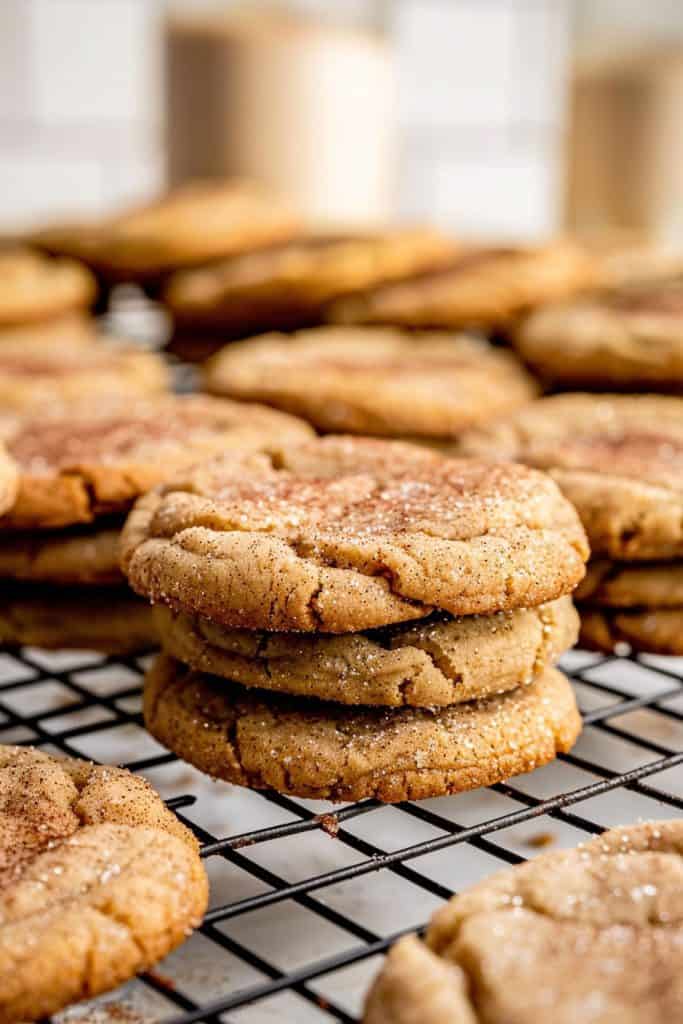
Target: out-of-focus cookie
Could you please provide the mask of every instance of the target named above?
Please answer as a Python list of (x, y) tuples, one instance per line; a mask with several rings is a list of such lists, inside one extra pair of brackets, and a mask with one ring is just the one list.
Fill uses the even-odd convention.
[(678, 656), (683, 655), (683, 606), (658, 608), (635, 608), (631, 609), (599, 607), (580, 605), (581, 622), (579, 644), (584, 648), (612, 653), (618, 644), (628, 644), (636, 652)]
[(12, 507), (16, 499), (19, 486), (19, 470), (15, 461), (8, 453), (4, 445), (0, 441), (0, 515)]
[(593, 552), (619, 561), (673, 559), (683, 555), (683, 399), (673, 397), (565, 394), (538, 400), (503, 419), (465, 434), (457, 448), (462, 454), (519, 461), (548, 471), (580, 514)]
[(205, 386), (211, 392), (236, 398), (261, 401), (301, 416), (323, 431), (339, 431), (380, 436), (450, 440), (469, 426), (503, 414), (531, 400), (537, 393), (536, 383), (511, 354), (477, 339), (440, 334), (409, 335), (392, 329), (327, 327), (304, 331), (293, 336), (273, 334), (228, 345), (207, 364)]
[(73, 649), (92, 650), (107, 654), (126, 654), (139, 652), (157, 645), (157, 634), (151, 607), (124, 587), (56, 587), (10, 584), (5, 583), (0, 589), (0, 646), (33, 646), (45, 649)]
[(575, 849), (548, 854), (494, 875), (458, 895), (434, 914), (423, 941), (415, 936), (403, 937), (391, 950), (369, 994), (363, 1019), (364, 1024), (480, 1024), (534, 1024), (549, 1019), (555, 1024), (574, 1024), (590, 1020), (594, 1024), (659, 1024), (680, 1019), (683, 1014), (683, 976), (681, 972), (681, 948), (683, 944), (683, 821), (673, 820), (613, 829)]
[(169, 371), (158, 354), (123, 346), (93, 343), (86, 346), (80, 343), (55, 345), (51, 338), (26, 343), (25, 339), (0, 343), (0, 406), (3, 412), (28, 412), (42, 415), (68, 408), (85, 398), (92, 400), (94, 406), (102, 397), (116, 394), (131, 398), (167, 391), (170, 383)]
[(0, 247), (0, 328), (40, 322), (79, 310), (84, 310), (93, 303), (96, 293), (96, 283), (91, 273), (83, 266), (72, 260), (50, 259), (29, 249), (6, 249)]
[(357, 800), (372, 797), (387, 802), (427, 798), (492, 784), (545, 763), (572, 746), (580, 730), (580, 721), (570, 683), (556, 669), (548, 669), (531, 684), (502, 695), (440, 709), (402, 708), (353, 708), (249, 690), (197, 672), (162, 654), (152, 666), (145, 681), (144, 708), (146, 727), (160, 742), (208, 775), (253, 788), (265, 788), (316, 799)]
[(196, 669), (246, 686), (355, 705), (415, 706), (438, 707), (502, 693), (528, 683), (577, 641), (578, 617), (569, 597), (536, 608), (454, 619), (438, 614), (413, 624), (342, 636), (258, 632), (226, 629), (206, 618), (173, 612), (162, 604), (154, 608), (159, 635), (163, 648), (175, 658)]
[(99, 222), (58, 224), (33, 234), (28, 241), (50, 253), (78, 257), (107, 281), (154, 281), (174, 269), (196, 265), (280, 242), (293, 236), (299, 229), (297, 218), (277, 200), (254, 185), (242, 180), (196, 182), (180, 187), (154, 202), (136, 207)]
[(535, 306), (571, 295), (593, 281), (594, 266), (583, 248), (568, 242), (558, 242), (539, 247), (473, 248), (462, 250), (455, 256), (450, 266), (368, 290), (332, 303), (329, 312), (330, 320), (350, 324), (383, 324), (423, 328), (449, 329), (466, 327), (507, 328), (516, 317)]
[(538, 309), (521, 324), (515, 334), (514, 343), (519, 354), (543, 379), (567, 386), (605, 387), (612, 390), (624, 389), (680, 392), (683, 388), (683, 278), (679, 281), (629, 287), (613, 294), (599, 295)]
[(60, 585), (105, 585), (122, 584), (124, 580), (119, 565), (120, 524), (108, 523), (102, 526), (61, 530), (16, 531), (0, 533), (0, 579), (9, 579), (27, 582)]
[(38, 344), (39, 346), (49, 342), (56, 346), (64, 344), (72, 345), (87, 344), (100, 339), (95, 318), (79, 312), (65, 314), (46, 321), (0, 327), (0, 349), (6, 342), (16, 346)]
[(257, 450), (271, 443), (308, 438), (313, 433), (308, 425), (285, 414), (261, 406), (247, 405), (201, 396), (166, 396), (151, 398), (107, 398), (103, 401), (82, 401), (58, 416), (22, 418), (4, 428), (7, 450), (19, 466), (20, 482), (16, 500), (1, 522), (6, 529), (47, 529), (91, 522), (105, 515), (124, 513), (138, 496), (184, 467), (227, 450)]
[(622, 563), (601, 559), (595, 559), (588, 563), (586, 576), (577, 587), (574, 595), (577, 600), (600, 606), (615, 608), (652, 608), (683, 607), (683, 562)]
[(4, 746), (0, 748), (0, 1017), (2, 1024), (46, 1018), (71, 1003), (110, 990), (159, 961), (198, 926), (207, 904), (208, 885), (194, 836), (176, 819), (146, 782), (124, 770), (71, 759), (56, 759), (34, 749)]
[(347, 633), (422, 617), (437, 608), (455, 615), (482, 614), (541, 604), (570, 592), (583, 576), (588, 549), (577, 515), (549, 477), (524, 467), (443, 458), (418, 446), (359, 438), (330, 437), (284, 448), (250, 464), (231, 455), (201, 466), (145, 495), (135, 506), (122, 532), (122, 566), (136, 592), (181, 611), (196, 612), (232, 628)]
[(325, 305), (341, 295), (442, 265), (453, 256), (457, 246), (435, 230), (406, 228), (370, 235), (309, 236), (202, 268), (179, 273), (170, 280), (161, 299), (172, 314), (177, 329), (188, 332), (213, 332), (224, 339), (275, 330), (294, 329), (321, 323)]

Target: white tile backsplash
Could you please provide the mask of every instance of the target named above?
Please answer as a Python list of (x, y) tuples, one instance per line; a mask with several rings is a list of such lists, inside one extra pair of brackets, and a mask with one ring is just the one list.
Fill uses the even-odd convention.
[[(404, 217), (437, 219), (446, 226), (468, 234), (536, 236), (554, 229), (559, 203), (559, 141), (564, 108), (570, 0), (394, 0), (387, 3), (355, 0), (354, 9), (367, 8), (369, 22), (380, 17), (396, 47), (399, 95), (398, 117), (401, 134), (400, 212)], [(16, 225), (60, 214), (103, 210), (154, 192), (162, 181), (160, 26), (167, 0), (0, 0), (0, 226)], [(328, 22), (336, 4), (345, 14), (345, 0), (311, 0), (305, 6), (323, 8)]]

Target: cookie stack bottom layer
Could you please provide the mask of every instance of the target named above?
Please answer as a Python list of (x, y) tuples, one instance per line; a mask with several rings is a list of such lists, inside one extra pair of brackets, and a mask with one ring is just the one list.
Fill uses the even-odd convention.
[(626, 563), (596, 560), (589, 564), (587, 576), (576, 592), (581, 615), (580, 644), (590, 649), (612, 652), (618, 643), (627, 643), (636, 651), (668, 655), (683, 655), (683, 561), (666, 562)]
[(222, 679), (197, 672), (163, 654), (155, 662), (146, 679), (144, 701), (145, 724), (154, 737), (185, 760), (212, 776), (253, 788), (267, 788), (304, 797), (344, 801), (372, 797), (387, 802), (434, 797), (492, 784), (551, 761), (558, 752), (570, 750), (580, 731), (580, 721), (571, 686), (562, 674), (549, 667), (529, 685), (499, 696), (438, 709), (418, 708), (350, 708), (335, 704), (250, 691)]

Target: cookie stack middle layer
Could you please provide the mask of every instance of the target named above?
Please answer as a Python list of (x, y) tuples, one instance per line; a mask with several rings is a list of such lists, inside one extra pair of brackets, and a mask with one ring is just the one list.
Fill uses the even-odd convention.
[(245, 785), (313, 797), (347, 800), (372, 796), (388, 801), (434, 796), (492, 783), (546, 762), (572, 746), (580, 727), (571, 686), (551, 665), (576, 638), (577, 620), (568, 595), (583, 575), (588, 546), (576, 514), (549, 478), (529, 468), (445, 459), (431, 451), (401, 443), (334, 436), (273, 448), (269, 456), (231, 453), (189, 470), (138, 501), (121, 535), (123, 567), (134, 590), (156, 603), (157, 622), (166, 652), (151, 669), (144, 692), (147, 728), (164, 744), (207, 773)]

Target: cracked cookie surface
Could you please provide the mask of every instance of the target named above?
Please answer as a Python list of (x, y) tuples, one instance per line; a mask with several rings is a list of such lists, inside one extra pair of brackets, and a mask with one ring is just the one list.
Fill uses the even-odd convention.
[(579, 619), (569, 597), (532, 609), (454, 619), (437, 613), (419, 623), (339, 636), (230, 630), (200, 616), (176, 614), (162, 604), (154, 608), (160, 640), (167, 653), (198, 670), (247, 686), (354, 705), (417, 706), (444, 706), (511, 690), (528, 683), (577, 641)]
[(208, 362), (204, 378), (208, 391), (241, 399), (258, 400), (304, 417), (321, 431), (340, 431), (390, 437), (451, 439), (465, 428), (517, 407), (537, 395), (536, 383), (513, 355), (477, 339), (441, 333), (408, 335), (392, 329), (323, 327), (288, 335), (272, 334), (228, 345)]
[(126, 511), (138, 496), (183, 467), (232, 449), (258, 450), (275, 441), (306, 439), (312, 435), (311, 427), (291, 416), (262, 406), (243, 404), (201, 396), (165, 396), (138, 400), (109, 398), (102, 402), (81, 401), (72, 411), (45, 418), (36, 416), (9, 422), (3, 430), (9, 453), (20, 469), (19, 487), (15, 502), (0, 523), (4, 528), (41, 530), (91, 522), (102, 516)]
[(48, 649), (66, 649), (93, 650), (108, 654), (125, 654), (141, 651), (157, 645), (158, 641), (152, 609), (125, 587), (55, 587), (6, 583), (0, 587), (0, 643), (4, 646), (33, 646)]
[(356, 708), (246, 689), (196, 671), (163, 654), (154, 663), (144, 683), (144, 723), (153, 736), (179, 756), (211, 776), (253, 788), (265, 788), (304, 797), (342, 801), (373, 797), (385, 802), (427, 798), (492, 784), (546, 763), (572, 746), (580, 730), (580, 719), (569, 681), (550, 667), (532, 683), (505, 694), (442, 708)]
[(67, 1005), (113, 988), (160, 960), (198, 925), (206, 908), (208, 888), (196, 841), (145, 781), (121, 769), (100, 766), (72, 759), (58, 759), (29, 748), (0, 746), (0, 1023), (5, 1024), (47, 1017)]
[(593, 552), (619, 560), (671, 559), (683, 555), (683, 399), (655, 396), (590, 395), (576, 393), (540, 399), (505, 418), (467, 433), (458, 446), (458, 453), (473, 456), (516, 460), (548, 471), (580, 514)]
[(423, 941), (413, 935), (401, 939), (390, 952), (365, 1004), (364, 1024), (532, 1024), (551, 1019), (554, 1024), (573, 1024), (589, 1020), (594, 1024), (661, 1024), (683, 1016), (683, 978), (681, 967), (683, 933), (683, 822), (676, 820), (613, 829), (578, 848), (546, 855), (499, 873), (457, 896), (434, 914)]
[(446, 459), (416, 446), (357, 438), (330, 437), (284, 448), (267, 456), (227, 457), (203, 465), (146, 495), (133, 509), (122, 532), (122, 567), (135, 591), (179, 611), (195, 612), (234, 628), (337, 633), (353, 632), (422, 617), (437, 608), (461, 616), (535, 606), (568, 593), (583, 576), (587, 548), (578, 517), (548, 477), (525, 467)]

